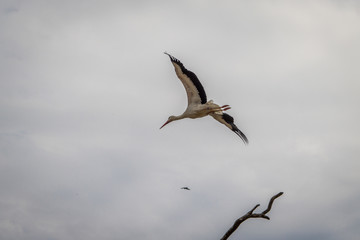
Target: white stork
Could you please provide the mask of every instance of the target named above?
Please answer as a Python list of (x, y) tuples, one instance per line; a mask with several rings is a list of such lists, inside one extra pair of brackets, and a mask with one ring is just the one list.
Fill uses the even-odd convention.
[(178, 116), (170, 116), (166, 122), (160, 127), (160, 129), (169, 123), (178, 120), (185, 118), (200, 118), (210, 114), (213, 118), (226, 126), (238, 135), (243, 141), (247, 145), (248, 141), (247, 137), (238, 128), (234, 123), (234, 119), (229, 115), (223, 112), (230, 109), (229, 105), (225, 105), (221, 106), (214, 104), (212, 100), (208, 101), (207, 100), (206, 94), (202, 85), (194, 73), (186, 69), (182, 63), (177, 59), (169, 54), (165, 52), (165, 54), (169, 56), (172, 63), (174, 65), (177, 76), (180, 79), (184, 86), (186, 91), (188, 100), (188, 104), (187, 108), (184, 113)]

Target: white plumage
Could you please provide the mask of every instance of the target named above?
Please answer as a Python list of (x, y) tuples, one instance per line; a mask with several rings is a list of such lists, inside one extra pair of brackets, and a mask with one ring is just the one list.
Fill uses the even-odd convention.
[(169, 54), (165, 52), (165, 54), (169, 56), (172, 63), (174, 65), (176, 74), (183, 84), (187, 93), (188, 105), (184, 113), (178, 116), (170, 116), (166, 122), (160, 127), (160, 129), (169, 123), (173, 121), (178, 120), (185, 118), (200, 118), (209, 115), (213, 117), (213, 118), (226, 126), (233, 131), (247, 144), (248, 140), (246, 136), (240, 131), (234, 123), (234, 119), (229, 115), (223, 112), (230, 109), (229, 105), (220, 106), (216, 104), (211, 100), (207, 101), (206, 93), (202, 85), (194, 73), (186, 69), (182, 63), (177, 59)]

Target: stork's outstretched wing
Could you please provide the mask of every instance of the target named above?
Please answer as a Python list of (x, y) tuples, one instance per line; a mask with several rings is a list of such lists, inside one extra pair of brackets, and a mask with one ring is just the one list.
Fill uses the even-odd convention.
[(210, 113), (210, 114), (213, 118), (226, 126), (234, 132), (242, 139), (245, 144), (248, 144), (248, 140), (244, 133), (240, 131), (236, 125), (234, 123), (234, 118), (227, 114), (222, 112), (223, 111), (217, 111), (219, 112)]
[(175, 68), (175, 71), (179, 79), (180, 79), (184, 86), (187, 94), (188, 101), (188, 105), (195, 104), (205, 104), (207, 101), (207, 99), (205, 91), (202, 85), (195, 74), (192, 72), (186, 69), (182, 63), (177, 59), (169, 54), (165, 52), (165, 54), (169, 56), (171, 61)]

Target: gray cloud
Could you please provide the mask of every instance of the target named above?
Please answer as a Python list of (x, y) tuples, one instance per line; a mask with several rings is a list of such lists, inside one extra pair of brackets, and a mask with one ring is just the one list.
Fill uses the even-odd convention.
[[(264, 207), (271, 196), (280, 191), (286, 192), (275, 204), (270, 214), (271, 221), (254, 220), (243, 225), (233, 238), (262, 239), (358, 239), (359, 168), (359, 73), (358, 68), (360, 28), (354, 23), (359, 22), (359, 5), (354, 1), (322, 1), (318, 2), (290, 1), (226, 1), (221, 3), (197, 1), (171, 2), (122, 1), (88, 2), (58, 1), (3, 1), (0, 5), (0, 213), (0, 239), (199, 239), (220, 238), (235, 219), (259, 203)], [(160, 131), (159, 128), (169, 115), (182, 113), (186, 104), (185, 92), (163, 50), (171, 53), (198, 75), (211, 99), (220, 104), (230, 104), (236, 123), (250, 139), (250, 145), (245, 147), (235, 134), (209, 118), (174, 122)], [(189, 186), (192, 191), (181, 191), (182, 186)]]

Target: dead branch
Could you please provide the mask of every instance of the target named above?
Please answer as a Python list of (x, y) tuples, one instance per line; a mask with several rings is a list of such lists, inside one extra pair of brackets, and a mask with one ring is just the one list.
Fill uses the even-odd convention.
[(283, 193), (284, 192), (279, 192), (279, 193), (273, 196), (269, 201), (267, 209), (265, 210), (261, 213), (253, 213), (253, 212), (256, 208), (260, 206), (260, 204), (258, 204), (252, 209), (247, 213), (235, 221), (233, 225), (225, 234), (221, 239), (222, 240), (227, 240), (234, 231), (238, 228), (241, 223), (250, 218), (263, 218), (269, 220), (271, 219), (266, 215), (271, 209), (273, 203), (276, 198), (280, 197)]

